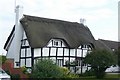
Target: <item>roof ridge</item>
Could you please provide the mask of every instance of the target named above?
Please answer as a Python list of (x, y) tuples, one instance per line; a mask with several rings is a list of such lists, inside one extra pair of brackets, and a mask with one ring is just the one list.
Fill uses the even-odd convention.
[(109, 40), (101, 39), (97, 39), (99, 40), (106, 41), (114, 42), (118, 42), (120, 41)]
[(59, 24), (63, 23), (61, 24), (67, 24), (65, 23), (74, 25), (78, 24), (76, 25), (80, 24), (78, 25), (84, 25), (77, 22), (74, 22), (62, 20), (56, 19), (47, 18), (35, 16), (27, 15), (24, 14), (25, 17), (27, 17), (27, 19), (35, 21), (43, 22), (47, 22), (54, 23), (52, 22), (57, 23), (61, 23)]

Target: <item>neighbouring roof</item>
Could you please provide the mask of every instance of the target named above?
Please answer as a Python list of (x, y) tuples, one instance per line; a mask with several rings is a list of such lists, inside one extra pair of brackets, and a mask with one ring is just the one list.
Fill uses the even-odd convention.
[(29, 43), (33, 49), (34, 48), (43, 47), (47, 45), (48, 41), (53, 38), (59, 38), (64, 40), (67, 44), (69, 48), (76, 48), (80, 46), (80, 44), (84, 44), (93, 43), (94, 41), (95, 40), (88, 27), (87, 27), (82, 24), (75, 22), (62, 21), (62, 20), (51, 19), (38, 17), (26, 15), (24, 15), (24, 17), (20, 20), (22, 21), (20, 21), (23, 26), (24, 29), (26, 33), (26, 35), (28, 39)]
[(112, 52), (111, 48), (108, 46), (103, 42), (99, 40), (95, 40), (94, 45), (96, 49), (104, 49)]
[(108, 40), (99, 39), (97, 40), (102, 42), (111, 49), (116, 49), (117, 51), (119, 46), (120, 48), (120, 42)]

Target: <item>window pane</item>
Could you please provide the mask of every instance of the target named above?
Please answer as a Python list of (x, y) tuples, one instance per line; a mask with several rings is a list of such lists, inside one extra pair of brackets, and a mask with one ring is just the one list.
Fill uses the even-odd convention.
[(82, 51), (81, 49), (77, 49), (77, 57), (81, 57)]
[(85, 57), (87, 53), (87, 50), (83, 50), (83, 57)]
[(28, 40), (26, 40), (26, 44), (24, 45), (29, 46)]
[(56, 48), (51, 48), (50, 56), (56, 56)]
[(20, 66), (22, 66), (20, 67), (25, 66), (25, 59), (21, 59)]
[(50, 57), (51, 60), (55, 63), (56, 63), (56, 57)]
[(25, 57), (25, 49), (21, 49), (21, 57)]
[(75, 58), (70, 58), (70, 62), (71, 62), (75, 61)]
[(43, 48), (43, 56), (49, 56), (49, 48)]
[(75, 58), (70, 58), (70, 63), (71, 65), (75, 65)]
[(69, 49), (65, 48), (64, 51), (64, 56), (69, 56)]
[(57, 65), (62, 67), (63, 63), (63, 59), (57, 59), (56, 63)]
[(64, 64), (65, 66), (68, 61), (69, 63), (69, 58), (68, 57), (64, 57)]
[(34, 57), (38, 57), (41, 56), (41, 48), (37, 48), (39, 49), (34, 49)]
[(75, 56), (75, 49), (70, 49), (70, 56)]
[(58, 51), (57, 56), (63, 56), (63, 48), (58, 48)]
[(27, 59), (26, 60), (26, 67), (31, 67), (31, 58)]
[(30, 57), (31, 55), (31, 49), (29, 48), (27, 48), (27, 57)]

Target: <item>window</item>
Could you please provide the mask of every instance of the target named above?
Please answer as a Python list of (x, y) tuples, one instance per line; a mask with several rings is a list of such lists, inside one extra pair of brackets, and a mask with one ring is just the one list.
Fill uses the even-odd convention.
[(50, 56), (56, 56), (56, 48), (51, 48)]
[(19, 62), (15, 62), (16, 64), (16, 66), (20, 66), (20, 63)]
[(27, 58), (29, 59), (26, 59), (26, 67), (31, 67), (31, 58)]
[(42, 52), (43, 50), (43, 56), (49, 56), (49, 48), (43, 48)]
[(63, 48), (58, 48), (58, 51), (57, 56), (63, 56)]
[(56, 65), (57, 63), (57, 65), (62, 67), (63, 63), (63, 59), (57, 59)]
[(58, 41), (54, 41), (54, 46), (58, 46)]
[(64, 56), (69, 56), (69, 50), (70, 49), (64, 48)]

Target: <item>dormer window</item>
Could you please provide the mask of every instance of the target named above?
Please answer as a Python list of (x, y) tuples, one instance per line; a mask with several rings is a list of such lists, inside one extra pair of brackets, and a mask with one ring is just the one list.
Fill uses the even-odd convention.
[(58, 46), (58, 41), (54, 41), (53, 44), (54, 42), (53, 46)]
[(51, 39), (48, 44), (47, 47), (66, 47), (66, 46), (63, 40), (59, 39)]

